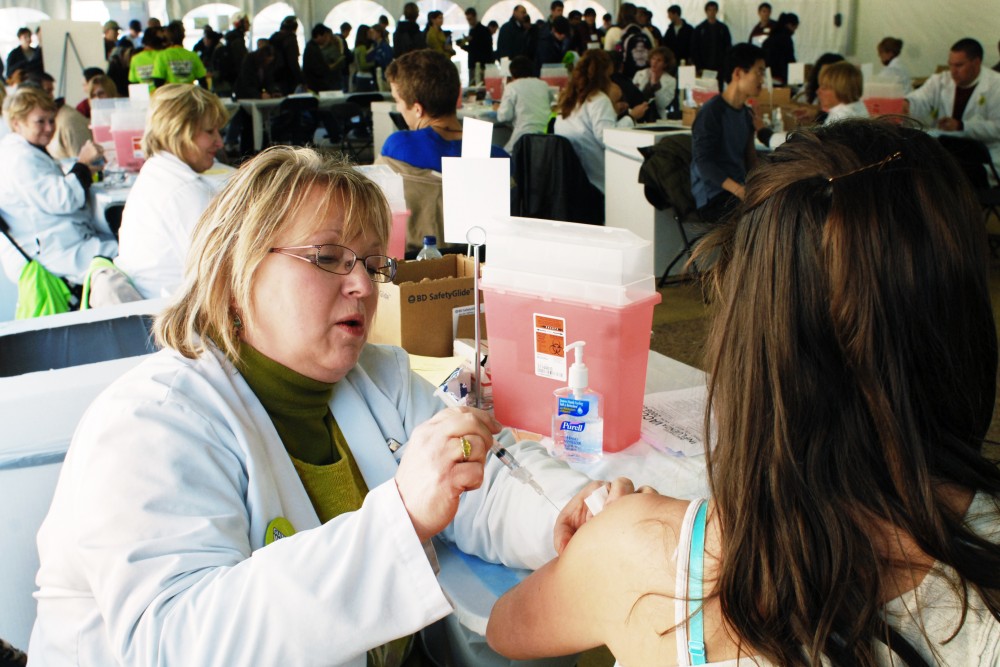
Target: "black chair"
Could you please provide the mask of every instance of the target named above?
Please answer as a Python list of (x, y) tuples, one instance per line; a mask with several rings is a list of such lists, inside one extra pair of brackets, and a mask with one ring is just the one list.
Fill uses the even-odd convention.
[(121, 224), (124, 207), (124, 203), (116, 203), (108, 206), (104, 212), (104, 218), (116, 239), (119, 238), (119, 232)]
[(516, 186), (512, 196), (512, 212), (518, 216), (600, 225), (604, 225), (604, 195), (590, 182), (572, 145), (564, 136), (547, 134), (527, 134), (519, 138), (512, 151), (513, 176)]
[(370, 142), (368, 138), (356, 134), (364, 113), (362, 108), (356, 104), (348, 101), (334, 104), (328, 109), (321, 113), (332, 140), (338, 143), (342, 153), (352, 161), (356, 163), (361, 163), (361, 153)]
[(389, 112), (389, 116), (392, 122), (397, 131), (407, 131), (409, 128), (401, 112), (393, 111)]
[(270, 122), (270, 141), (272, 145), (280, 144), (302, 146), (312, 144), (314, 136), (320, 122), (318, 103), (318, 99), (311, 96), (285, 98), (279, 105)]
[(345, 101), (357, 105), (362, 111), (359, 122), (353, 129), (353, 139), (362, 141), (363, 145), (358, 149), (359, 153), (367, 149), (374, 149), (373, 115), (371, 109), (371, 103), (385, 101), (384, 94), (378, 92), (360, 93), (350, 94)]
[[(985, 144), (976, 140), (960, 137), (942, 136), (938, 138), (941, 145), (955, 158), (974, 191), (984, 214), (984, 223), (988, 222), (991, 216), (1000, 221), (1000, 176), (992, 160), (991, 154)], [(1000, 237), (990, 235), (989, 242), (992, 255), (997, 258), (1000, 245)], [(991, 185), (990, 176), (996, 185)]]
[[(693, 249), (700, 240), (711, 228), (711, 224), (703, 221), (698, 217), (695, 200), (691, 192), (690, 167), (692, 158), (691, 135), (686, 132), (665, 136), (653, 146), (638, 148), (644, 159), (639, 174), (639, 182), (643, 184), (646, 198), (658, 210), (671, 209), (682, 245), (681, 249), (667, 266), (657, 285), (662, 288), (666, 283), (673, 267), (686, 256), (690, 257)], [(699, 273), (697, 265), (692, 264), (690, 277), (696, 277)]]

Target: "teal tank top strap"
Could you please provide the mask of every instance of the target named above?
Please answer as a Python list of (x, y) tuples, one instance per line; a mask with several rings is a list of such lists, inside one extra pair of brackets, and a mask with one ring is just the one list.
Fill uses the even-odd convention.
[(688, 602), (688, 651), (691, 665), (706, 665), (706, 655), (704, 637), (703, 594), (704, 562), (704, 550), (708, 502), (700, 499), (700, 506), (697, 511), (692, 528), (688, 572), (687, 598)]

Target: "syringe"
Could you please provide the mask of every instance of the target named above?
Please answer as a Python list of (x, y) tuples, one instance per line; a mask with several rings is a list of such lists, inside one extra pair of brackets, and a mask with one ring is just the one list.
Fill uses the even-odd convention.
[(509, 471), (512, 477), (521, 482), (529, 486), (537, 493), (547, 500), (558, 512), (560, 509), (545, 493), (543, 489), (533, 478), (530, 472), (518, 462), (512, 454), (497, 441), (495, 439), (489, 449), (489, 452), (496, 456)]
[[(494, 439), (488, 451), (498, 458), (516, 480), (531, 487), (537, 493), (548, 501), (558, 512), (562, 510), (546, 495), (543, 489), (533, 478), (530, 472), (516, 460), (514, 456), (498, 441)], [(459, 406), (458, 399), (440, 387), (434, 392), (447, 406)]]

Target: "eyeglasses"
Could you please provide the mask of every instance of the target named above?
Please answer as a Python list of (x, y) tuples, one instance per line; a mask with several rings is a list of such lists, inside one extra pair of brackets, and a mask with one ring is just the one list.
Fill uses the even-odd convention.
[(389, 283), (395, 278), (397, 267), (396, 259), (383, 255), (371, 255), (364, 257), (360, 257), (349, 248), (334, 244), (271, 248), (268, 252), (283, 254), (306, 261), (327, 272), (342, 275), (350, 274), (360, 259), (370, 279), (376, 283)]

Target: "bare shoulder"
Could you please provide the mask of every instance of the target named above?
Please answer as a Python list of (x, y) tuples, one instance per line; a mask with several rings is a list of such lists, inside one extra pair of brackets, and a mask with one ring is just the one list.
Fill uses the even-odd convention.
[(664, 566), (658, 570), (673, 573), (673, 554), (676, 548), (680, 529), (689, 501), (652, 494), (632, 494), (608, 504), (604, 510), (582, 527), (570, 542), (567, 551), (586, 552), (592, 556), (595, 552), (601, 552), (601, 559), (622, 565), (622, 571), (641, 573), (641, 577), (647, 584), (650, 574), (650, 566), (658, 563)]

